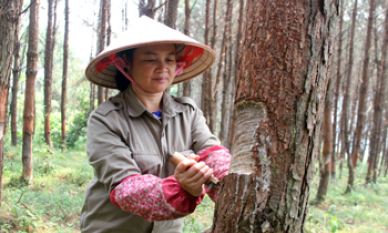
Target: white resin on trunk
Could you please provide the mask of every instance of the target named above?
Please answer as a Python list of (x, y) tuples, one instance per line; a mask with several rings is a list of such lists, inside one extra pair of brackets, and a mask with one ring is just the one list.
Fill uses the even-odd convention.
[[(233, 146), (233, 155), (229, 171), (229, 173), (246, 174), (252, 174), (255, 170), (255, 163), (259, 158), (260, 165), (264, 165), (266, 168), (263, 175), (265, 176), (269, 175), (269, 166), (266, 166), (268, 161), (266, 154), (265, 145), (260, 146), (257, 142), (259, 135), (256, 135), (256, 131), (261, 123), (265, 122), (267, 118), (265, 105), (261, 102), (247, 101), (243, 101), (236, 104), (236, 126)], [(267, 180), (267, 177), (263, 177), (264, 180)]]

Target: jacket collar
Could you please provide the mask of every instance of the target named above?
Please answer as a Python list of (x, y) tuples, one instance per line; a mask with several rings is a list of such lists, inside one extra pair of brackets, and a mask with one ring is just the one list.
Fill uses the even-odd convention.
[[(128, 113), (131, 117), (138, 117), (145, 112), (147, 112), (151, 113), (141, 102), (137, 97), (132, 88), (131, 85), (123, 92), (124, 104), (127, 105)], [(163, 95), (162, 104), (162, 108), (163, 114), (165, 114), (171, 117), (176, 115), (176, 113), (178, 113), (182, 112), (186, 109), (185, 106), (175, 101), (172, 96), (164, 92)]]

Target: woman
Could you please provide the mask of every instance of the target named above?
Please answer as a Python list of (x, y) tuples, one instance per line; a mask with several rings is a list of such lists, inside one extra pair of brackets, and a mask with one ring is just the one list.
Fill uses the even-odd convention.
[[(134, 232), (138, 233), (161, 232), (165, 233), (182, 231), (183, 217), (193, 212), (206, 193), (214, 200), (218, 192), (203, 185), (213, 173), (219, 179), (225, 176), (231, 160), (227, 149), (219, 145), (218, 139), (209, 131), (201, 112), (192, 100), (186, 97), (174, 98), (164, 92), (171, 84), (182, 82), (192, 78), (208, 69), (214, 62), (214, 52), (209, 47), (146, 17), (142, 17), (111, 46), (98, 55), (89, 65), (86, 70), (86, 76), (91, 82), (104, 87), (120, 89), (121, 93), (100, 105), (91, 115), (88, 122), (87, 147), (89, 162), (94, 168), (94, 177), (87, 187), (86, 196), (81, 216), (81, 232)], [(190, 158), (176, 167), (168, 162), (174, 152), (180, 152)]]

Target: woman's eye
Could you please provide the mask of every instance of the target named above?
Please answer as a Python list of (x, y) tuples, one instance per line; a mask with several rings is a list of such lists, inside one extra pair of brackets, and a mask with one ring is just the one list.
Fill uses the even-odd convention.
[(155, 59), (148, 59), (150, 60), (146, 60), (146, 62), (155, 62)]

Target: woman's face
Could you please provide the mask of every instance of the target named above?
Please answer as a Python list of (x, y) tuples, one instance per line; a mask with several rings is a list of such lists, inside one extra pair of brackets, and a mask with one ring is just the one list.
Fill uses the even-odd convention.
[[(128, 72), (135, 81), (142, 87), (149, 91), (154, 93), (158, 93), (163, 92), (166, 88), (170, 86), (173, 81), (175, 75), (176, 65), (175, 45), (171, 44), (167, 44), (165, 45), (156, 45), (144, 47), (137, 48), (134, 52), (132, 62), (127, 62)], [(132, 88), (137, 89), (136, 85), (132, 85)]]

